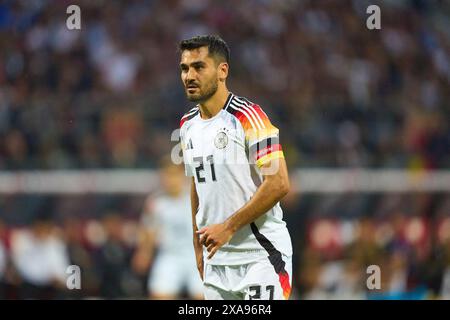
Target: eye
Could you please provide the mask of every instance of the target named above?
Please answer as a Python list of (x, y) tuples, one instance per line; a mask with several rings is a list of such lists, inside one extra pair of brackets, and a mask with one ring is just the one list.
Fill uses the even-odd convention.
[(205, 68), (205, 65), (201, 63), (193, 65), (194, 69), (197, 71), (201, 70)]

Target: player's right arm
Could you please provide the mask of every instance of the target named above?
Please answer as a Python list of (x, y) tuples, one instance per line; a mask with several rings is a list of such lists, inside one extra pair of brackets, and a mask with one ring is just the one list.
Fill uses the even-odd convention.
[(202, 245), (200, 244), (197, 225), (196, 222), (196, 216), (198, 209), (199, 203), (198, 196), (196, 190), (194, 176), (191, 179), (191, 190), (190, 194), (191, 202), (192, 220), (193, 234), (193, 242), (195, 253), (197, 266), (200, 276), (203, 282), (203, 254)]
[(198, 211), (199, 203), (198, 195), (196, 189), (195, 184), (195, 180), (193, 172), (188, 163), (185, 152), (186, 150), (186, 144), (184, 140), (184, 135), (183, 124), (191, 118), (196, 112), (195, 108), (190, 110), (187, 114), (183, 116), (180, 122), (180, 139), (183, 156), (183, 160), (185, 167), (185, 172), (186, 176), (191, 177), (191, 189), (190, 193), (191, 203), (192, 225), (193, 231), (193, 244), (195, 252), (197, 266), (200, 276), (203, 282), (203, 250), (197, 230), (198, 231), (196, 220), (196, 215)]

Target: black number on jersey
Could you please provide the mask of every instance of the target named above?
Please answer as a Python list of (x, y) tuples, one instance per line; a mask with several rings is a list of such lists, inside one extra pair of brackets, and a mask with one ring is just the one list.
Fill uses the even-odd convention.
[[(206, 182), (206, 181), (205, 177), (202, 177), (200, 173), (205, 170), (204, 169), (204, 162), (203, 157), (195, 157), (193, 158), (194, 162), (200, 163), (199, 164), (199, 165), (195, 167), (196, 174), (198, 183), (202, 183)], [(206, 157), (206, 161), (210, 164), (211, 175), (212, 177), (212, 181), (217, 181), (216, 178), (214, 164), (213, 155), (210, 155)]]
[[(251, 286), (250, 285), (249, 290), (254, 291), (254, 294), (249, 296), (249, 300), (252, 300), (261, 299), (261, 286)], [(266, 286), (266, 291), (270, 292), (269, 293), (269, 300), (273, 300), (274, 294), (274, 287), (273, 285), (270, 285)]]
[(210, 155), (206, 157), (207, 161), (210, 163), (212, 179), (214, 181), (216, 181), (216, 178), (214, 164), (213, 155)]

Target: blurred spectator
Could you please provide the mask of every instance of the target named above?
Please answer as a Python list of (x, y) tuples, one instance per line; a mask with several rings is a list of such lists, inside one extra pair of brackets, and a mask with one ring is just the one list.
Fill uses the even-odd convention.
[(438, 292), (439, 296), (443, 299), (450, 300), (450, 235), (450, 217), (445, 224), (447, 224), (446, 229), (447, 236), (441, 248), (442, 250), (442, 256), (441, 254), (442, 260), (442, 276), (440, 285), (440, 289)]
[(101, 296), (110, 299), (114, 299), (126, 297), (141, 296), (142, 294), (139, 281), (131, 271), (131, 260), (132, 250), (124, 240), (122, 225), (124, 222), (120, 214), (113, 212), (108, 212), (103, 219), (102, 222), (106, 237), (105, 241), (100, 247), (95, 255), (97, 271), (99, 275), (99, 292)]
[(1, 219), (0, 220), (0, 299), (5, 299), (6, 297), (6, 279), (7, 255), (6, 248), (4, 242), (4, 234), (5, 228), (3, 223)]
[(312, 291), (305, 298), (309, 299), (334, 300), (357, 300), (365, 298), (365, 293), (364, 286), (365, 282), (362, 276), (362, 270), (352, 258), (344, 261), (330, 261), (325, 263), (321, 266), (321, 270), (318, 276), (316, 284)]
[(70, 264), (80, 267), (81, 275), (81, 290), (71, 290), (68, 296), (72, 298), (79, 298), (92, 297), (98, 295), (98, 280), (92, 254), (89, 250), (87, 242), (83, 236), (83, 229), (81, 221), (75, 217), (65, 218), (63, 229), (65, 239), (67, 247), (68, 257)]

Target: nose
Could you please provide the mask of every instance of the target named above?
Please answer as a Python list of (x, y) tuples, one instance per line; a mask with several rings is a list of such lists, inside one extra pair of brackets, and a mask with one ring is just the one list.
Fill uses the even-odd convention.
[(195, 79), (195, 72), (194, 68), (189, 68), (185, 75), (185, 82), (188, 83)]

